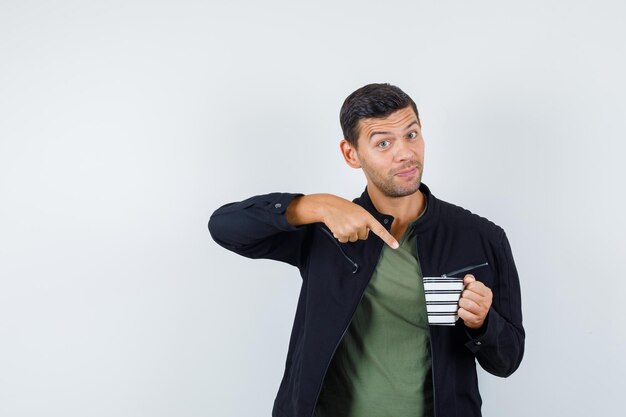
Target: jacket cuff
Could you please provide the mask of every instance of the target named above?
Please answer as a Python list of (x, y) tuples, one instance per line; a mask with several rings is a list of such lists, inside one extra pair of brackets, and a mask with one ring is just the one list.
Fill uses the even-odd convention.
[(463, 327), (468, 340), (465, 345), (471, 352), (476, 353), (484, 346), (488, 346), (494, 344), (497, 339), (498, 327), (498, 323), (501, 318), (493, 308), (490, 308), (482, 327), (478, 329), (473, 329), (469, 328), (463, 324)]
[(293, 199), (304, 194), (302, 193), (269, 193), (267, 196), (265, 209), (272, 214), (276, 215), (274, 224), (281, 230), (286, 231), (294, 231), (302, 228), (306, 225), (300, 225), (296, 226), (289, 223), (287, 221), (285, 213), (287, 208)]

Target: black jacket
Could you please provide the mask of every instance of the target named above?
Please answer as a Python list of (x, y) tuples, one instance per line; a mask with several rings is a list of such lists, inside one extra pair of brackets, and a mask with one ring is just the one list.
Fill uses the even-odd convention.
[[(345, 243), (337, 241), (322, 222), (293, 227), (286, 221), (285, 210), (297, 193), (270, 193), (227, 204), (216, 210), (209, 220), (209, 231), (216, 242), (227, 249), (250, 258), (266, 258), (285, 262), (299, 268), (302, 283), (286, 360), (284, 374), (274, 404), (272, 417), (312, 417), (328, 366), (348, 326), (376, 267), (384, 242), (371, 231), (367, 240)], [(525, 334), (522, 324), (521, 302), (519, 280), (508, 240), (503, 229), (490, 221), (467, 210), (436, 198), (423, 182), (419, 189), (427, 197), (427, 210), (418, 221), (415, 228), (418, 258), (423, 276), (437, 276), (487, 262), (488, 265), (464, 271), (457, 276), (471, 273), (493, 291), (493, 302), (485, 324), (479, 331), (469, 330), (459, 319), (454, 326), (430, 326), (435, 412), (437, 417), (480, 416), (482, 403), (478, 387), (475, 360), (489, 373), (503, 377), (510, 375), (517, 369), (523, 357)], [(361, 197), (352, 201), (363, 207), (389, 230), (394, 218), (376, 211), (365, 187)]]

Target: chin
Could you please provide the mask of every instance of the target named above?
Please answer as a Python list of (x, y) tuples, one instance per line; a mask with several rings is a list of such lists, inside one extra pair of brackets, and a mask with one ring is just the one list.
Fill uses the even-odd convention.
[(419, 185), (418, 183), (415, 187), (398, 189), (399, 188), (391, 189), (392, 190), (387, 189), (383, 189), (384, 194), (388, 196), (388, 197), (392, 197), (396, 198), (403, 197), (415, 194), (419, 189)]

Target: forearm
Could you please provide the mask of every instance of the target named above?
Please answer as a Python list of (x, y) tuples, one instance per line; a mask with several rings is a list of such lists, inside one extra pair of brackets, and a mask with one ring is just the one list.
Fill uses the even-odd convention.
[(328, 203), (333, 196), (330, 194), (322, 193), (299, 196), (293, 199), (287, 208), (285, 215), (288, 223), (295, 226), (323, 221), (323, 209)]
[(285, 216), (285, 208), (299, 195), (291, 193), (272, 193), (255, 196), (242, 201), (226, 204), (219, 208), (211, 215), (208, 226), (210, 234), (217, 243), (224, 247), (241, 255), (253, 258), (264, 258), (280, 260), (295, 265), (301, 264), (300, 247), (305, 234), (305, 228), (292, 225), (287, 222)]
[(468, 331), (469, 341), (466, 345), (475, 355), (483, 368), (494, 375), (503, 376), (508, 376), (517, 369), (523, 357), (525, 340), (525, 332), (522, 322), (521, 299), (519, 279), (509, 242), (504, 231), (499, 246), (496, 252), (496, 259), (498, 283), (495, 287), (493, 301), (485, 323), (479, 331)]

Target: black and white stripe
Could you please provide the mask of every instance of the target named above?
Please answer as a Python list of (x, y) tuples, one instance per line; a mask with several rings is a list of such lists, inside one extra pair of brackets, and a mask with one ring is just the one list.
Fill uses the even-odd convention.
[(454, 325), (458, 318), (458, 302), (464, 287), (463, 278), (443, 277), (424, 277), (423, 279), (426, 304), (429, 324), (436, 325)]

